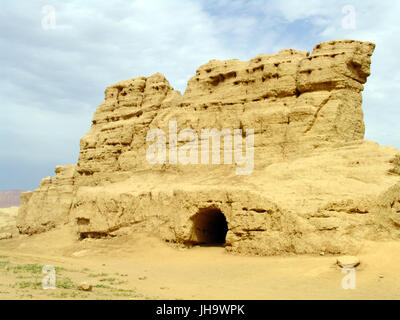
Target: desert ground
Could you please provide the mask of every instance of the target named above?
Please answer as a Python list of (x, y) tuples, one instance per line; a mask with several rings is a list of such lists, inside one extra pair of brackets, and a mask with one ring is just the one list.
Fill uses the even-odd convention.
[[(32, 236), (19, 235), (14, 223), (18, 208), (0, 209), (0, 232), (11, 232), (14, 238), (0, 241), (0, 299), (8, 299), (173, 299), (246, 299), (400, 299), (400, 242), (367, 242), (358, 254), (361, 264), (356, 270), (356, 289), (343, 290), (342, 279), (346, 276), (336, 264), (337, 256), (296, 256), (262, 257), (238, 256), (225, 252), (223, 247), (202, 247), (198, 246), (191, 248), (164, 243), (155, 237), (145, 234), (128, 235), (109, 239), (89, 239), (79, 240), (73, 228), (68, 225), (45, 233)], [(42, 268), (45, 264), (56, 268), (56, 289), (43, 290), (42, 285)], [(76, 288), (82, 282), (89, 283), (94, 288), (89, 292), (81, 291)]]

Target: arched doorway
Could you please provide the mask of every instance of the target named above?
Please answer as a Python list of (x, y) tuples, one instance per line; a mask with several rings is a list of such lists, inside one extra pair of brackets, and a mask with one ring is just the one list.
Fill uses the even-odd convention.
[(205, 208), (203, 209), (199, 209), (198, 213), (192, 217), (193, 225), (192, 242), (196, 244), (217, 245), (225, 244), (227, 231), (228, 231), (228, 225), (225, 216), (220, 209), (216, 208)]

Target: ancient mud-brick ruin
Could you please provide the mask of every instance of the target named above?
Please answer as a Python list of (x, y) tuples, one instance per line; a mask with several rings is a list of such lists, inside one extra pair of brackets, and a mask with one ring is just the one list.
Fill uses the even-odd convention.
[[(78, 165), (56, 167), (56, 177), (44, 179), (36, 191), (24, 193), (18, 219), (20, 233), (34, 234), (67, 224), (75, 225), (79, 237), (98, 237), (117, 236), (123, 233), (149, 232), (168, 242), (189, 243), (224, 243), (227, 250), (238, 253), (268, 255), (287, 253), (352, 253), (366, 240), (400, 239), (400, 151), (393, 147), (381, 147), (376, 143), (365, 141), (361, 93), (370, 73), (371, 58), (375, 44), (349, 40), (323, 42), (315, 47), (312, 54), (288, 49), (272, 55), (261, 55), (247, 62), (237, 60), (211, 61), (198, 69), (183, 95), (173, 89), (162, 74), (122, 81), (105, 89), (105, 100), (95, 112), (90, 131), (81, 140)], [(179, 129), (190, 128), (199, 133), (203, 129), (254, 129), (254, 171), (248, 175), (236, 175), (236, 165), (214, 165), (150, 164), (146, 159), (146, 151), (153, 142), (146, 141), (148, 130), (158, 128), (167, 133), (170, 121), (176, 121)], [(221, 139), (221, 157), (223, 157), (223, 144)], [(243, 147), (247, 138), (243, 134)], [(186, 142), (180, 140), (178, 148)]]

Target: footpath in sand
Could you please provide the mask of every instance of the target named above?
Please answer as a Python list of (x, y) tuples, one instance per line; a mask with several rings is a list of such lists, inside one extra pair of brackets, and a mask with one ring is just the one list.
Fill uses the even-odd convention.
[[(190, 249), (182, 247), (174, 247), (146, 234), (139, 234), (107, 239), (89, 239), (79, 240), (73, 229), (68, 226), (30, 237), (18, 235), (10, 217), (15, 216), (16, 209), (0, 209), (0, 233), (6, 229), (14, 234), (12, 239), (0, 241), (0, 299), (400, 299), (400, 242), (368, 242), (357, 255), (361, 261), (361, 265), (356, 268), (356, 290), (346, 290), (342, 289), (342, 279), (346, 276), (336, 264), (336, 256), (306, 256), (260, 257), (236, 256), (228, 253), (221, 247), (195, 247)], [(43, 290), (41, 282), (44, 276), (41, 269), (45, 265), (53, 265), (56, 269), (57, 288), (53, 290)], [(76, 286), (85, 281), (94, 287), (90, 292), (79, 291)]]

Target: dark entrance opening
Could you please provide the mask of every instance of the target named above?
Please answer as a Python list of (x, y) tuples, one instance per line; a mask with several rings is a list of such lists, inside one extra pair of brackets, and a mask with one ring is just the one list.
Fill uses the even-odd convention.
[(223, 213), (219, 209), (215, 208), (207, 208), (203, 209), (200, 209), (198, 213), (192, 217), (193, 223), (193, 243), (207, 245), (220, 245), (225, 244), (227, 231), (228, 231), (228, 225), (225, 217)]

